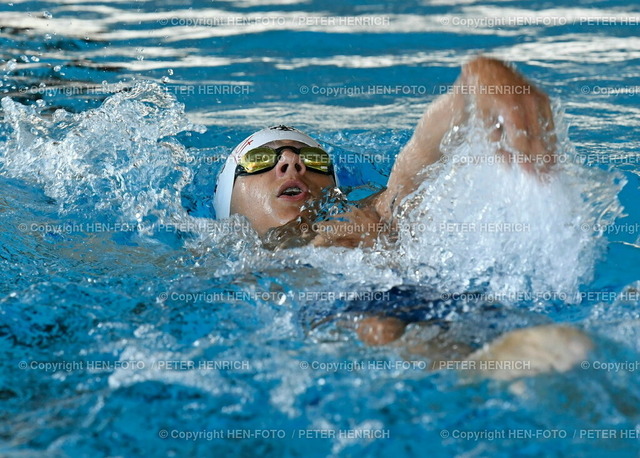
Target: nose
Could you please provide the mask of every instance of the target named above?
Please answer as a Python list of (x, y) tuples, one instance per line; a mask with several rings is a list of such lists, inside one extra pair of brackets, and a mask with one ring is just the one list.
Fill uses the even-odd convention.
[(288, 174), (294, 174), (303, 175), (306, 171), (306, 167), (300, 159), (299, 155), (295, 153), (291, 150), (286, 149), (283, 150), (277, 165), (276, 168), (276, 174), (278, 177), (282, 177)]

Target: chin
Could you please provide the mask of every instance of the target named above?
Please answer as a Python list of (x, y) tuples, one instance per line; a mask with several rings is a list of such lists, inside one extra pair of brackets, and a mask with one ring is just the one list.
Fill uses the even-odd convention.
[(280, 224), (285, 224), (296, 218), (301, 215), (300, 214), (300, 209), (296, 209), (298, 210), (292, 210), (285, 212), (282, 213), (282, 217), (279, 219), (283, 222)]
[(278, 225), (282, 225), (286, 224), (296, 218), (300, 215), (300, 209), (287, 209), (278, 213), (277, 222), (278, 220)]

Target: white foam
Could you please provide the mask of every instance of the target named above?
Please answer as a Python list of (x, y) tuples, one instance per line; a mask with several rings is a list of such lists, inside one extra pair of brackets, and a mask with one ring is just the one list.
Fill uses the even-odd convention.
[(62, 212), (98, 210), (111, 213), (113, 220), (142, 223), (149, 216), (159, 219), (181, 216), (180, 191), (192, 179), (190, 171), (185, 165), (190, 157), (184, 147), (169, 138), (184, 130), (204, 131), (201, 127), (191, 124), (184, 114), (184, 106), (176, 102), (176, 98), (153, 83), (140, 83), (129, 91), (118, 93), (108, 98), (101, 107), (74, 115), (58, 109), (51, 118), (41, 115), (38, 107), (26, 107), (6, 98), (1, 100), (7, 123), (13, 128), (7, 141), (0, 146), (0, 158), (4, 174), (41, 185), (49, 197), (56, 199)]

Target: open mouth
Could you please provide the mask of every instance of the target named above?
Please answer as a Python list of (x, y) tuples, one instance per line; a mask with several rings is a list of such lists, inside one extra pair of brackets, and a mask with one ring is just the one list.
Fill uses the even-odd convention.
[(304, 199), (308, 193), (308, 188), (302, 183), (298, 181), (290, 181), (283, 184), (279, 189), (277, 196), (279, 198), (283, 198), (287, 200), (297, 200)]
[(303, 192), (301, 188), (297, 186), (291, 186), (282, 191), (280, 195), (291, 196), (296, 196), (302, 193)]

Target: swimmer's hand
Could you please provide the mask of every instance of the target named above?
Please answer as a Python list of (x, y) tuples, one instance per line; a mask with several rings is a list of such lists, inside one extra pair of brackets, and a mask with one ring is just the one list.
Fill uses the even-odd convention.
[(467, 114), (473, 105), (477, 109), (477, 114), (487, 127), (491, 141), (500, 142), (498, 153), (504, 156), (508, 162), (520, 164), (528, 172), (544, 173), (549, 171), (551, 166), (556, 162), (556, 138), (553, 118), (548, 96), (529, 82), (520, 74), (499, 60), (483, 57), (479, 57), (463, 66), (461, 74), (454, 87), (454, 92), (465, 99)]
[(465, 65), (451, 90), (437, 98), (427, 109), (418, 124), (410, 140), (397, 157), (389, 178), (386, 190), (378, 195), (375, 204), (376, 209), (382, 220), (391, 221), (395, 210), (405, 197), (414, 192), (428, 176), (429, 170), (427, 166), (436, 162), (442, 157), (441, 145), (448, 132), (467, 123), (474, 108), (477, 115), (488, 130), (489, 140), (499, 142), (498, 153), (508, 163), (519, 163), (525, 171), (540, 174), (548, 172), (556, 161), (556, 139), (552, 114), (548, 96), (514, 70), (499, 60), (483, 57), (478, 57)]

